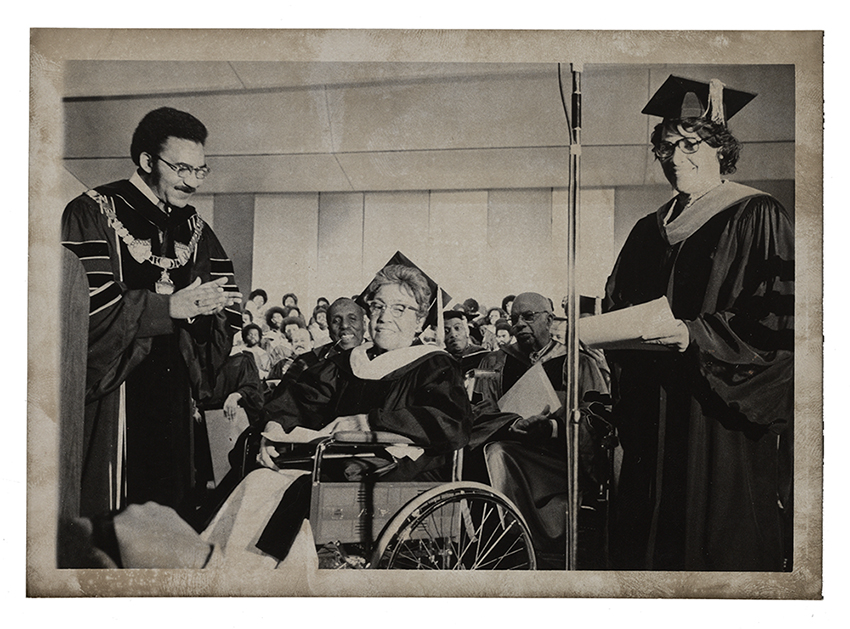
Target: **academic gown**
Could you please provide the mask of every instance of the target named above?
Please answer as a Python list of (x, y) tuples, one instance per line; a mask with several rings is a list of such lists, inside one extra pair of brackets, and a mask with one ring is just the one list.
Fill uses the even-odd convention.
[[(475, 419), (471, 444), (473, 451), (469, 467), (472, 474), (481, 473), (475, 468), (481, 465), (474, 453), (483, 446), (486, 471), (493, 486), (505, 494), (517, 505), (530, 527), (535, 547), (539, 552), (560, 552), (565, 548), (567, 484), (566, 422), (563, 409), (551, 409), (557, 426), (550, 438), (543, 440), (525, 439), (509, 431), (509, 426), (519, 419), (519, 415), (499, 411), (498, 401), (532, 366), (529, 356), (513, 343), (490, 353), (481, 361), (476, 387)], [(609, 479), (608, 453), (603, 446), (603, 439), (611, 428), (601, 418), (593, 416), (590, 400), (584, 401), (584, 394), (594, 392), (606, 396), (609, 391), (607, 364), (582, 347), (579, 353), (578, 383), (581, 418), (579, 425), (579, 484), (583, 506), (595, 508), (602, 487)], [(555, 391), (562, 399), (565, 394), (564, 373), (566, 347), (556, 341), (553, 350), (544, 357), (542, 366)], [(600, 566), (602, 552), (598, 545), (582, 539), (581, 568)]]
[[(288, 433), (297, 426), (319, 430), (341, 416), (366, 414), (370, 430), (390, 432), (408, 437), (425, 452), (414, 461), (406, 457), (397, 460), (398, 468), (381, 477), (381, 481), (447, 480), (453, 451), (467, 444), (471, 427), (471, 410), (456, 361), (448, 353), (429, 346), (415, 346), (372, 355), (371, 343), (333, 355), (305, 371), (278, 396), (265, 405), (263, 422), (276, 422)], [(230, 495), (201, 536), (205, 541), (216, 546), (222, 565), (282, 567), (294, 563), (293, 549), (299, 549), (298, 554), (315, 558), (312, 536), (305, 520), (309, 515), (310, 487), (309, 472), (297, 469), (274, 470), (262, 468), (249, 473)]]
[(443, 469), (451, 460), (451, 453), (467, 444), (472, 424), (471, 409), (457, 362), (448, 353), (426, 346), (413, 346), (378, 355), (385, 360), (396, 359), (389, 369), (368, 373), (358, 369), (356, 360), (352, 362), (352, 352), (372, 354), (367, 345), (336, 354), (306, 370), (279, 395), (267, 404), (263, 413), (264, 420), (278, 422), (287, 433), (297, 426), (318, 430), (339, 417), (366, 413), (371, 430), (389, 432), (405, 436), (424, 449), (425, 454), (415, 461), (406, 458), (399, 460), (399, 467), (383, 479), (388, 480), (406, 480), (435, 474), (445, 476)]
[(775, 199), (751, 188), (725, 182), (668, 225), (664, 222), (676, 199), (636, 223), (619, 256), (606, 288), (606, 311), (620, 309), (666, 296), (675, 317), (686, 323), (691, 341), (685, 352), (643, 350), (607, 352), (616, 380), (614, 412), (624, 452), (613, 547), (618, 569), (777, 571), (789, 568), (792, 497), (794, 254), (793, 224), (785, 210)]
[(222, 277), (228, 278), (225, 290), (236, 291), (232, 264), (213, 232), (190, 206), (171, 209), (168, 215), (156, 206), (128, 179), (101, 186), (70, 201), (62, 217), (62, 244), (78, 256), (87, 274), (90, 299), (86, 400), (81, 492), (81, 515), (90, 516), (149, 500), (175, 507), (180, 506), (193, 484), (191, 399), (208, 397), (214, 387), (216, 371), (231, 351), (233, 334), (241, 330), (241, 314), (232, 307), (214, 315), (196, 317), (193, 321), (170, 319), (169, 296), (154, 293), (154, 285), (163, 270), (148, 261), (137, 262), (107, 219), (106, 210), (111, 202), (116, 216), (134, 239), (149, 240), (152, 254), (175, 258), (175, 243), (188, 244), (197, 225), (201, 226), (200, 238), (187, 263), (169, 272), (176, 292), (199, 277), (203, 283)]

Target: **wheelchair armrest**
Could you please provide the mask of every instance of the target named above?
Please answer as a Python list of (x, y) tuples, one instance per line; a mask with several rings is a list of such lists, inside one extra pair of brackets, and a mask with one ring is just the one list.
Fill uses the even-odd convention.
[(333, 434), (332, 437), (334, 443), (354, 443), (359, 444), (363, 443), (370, 444), (401, 445), (413, 445), (413, 441), (407, 437), (393, 433), (381, 431), (341, 431)]

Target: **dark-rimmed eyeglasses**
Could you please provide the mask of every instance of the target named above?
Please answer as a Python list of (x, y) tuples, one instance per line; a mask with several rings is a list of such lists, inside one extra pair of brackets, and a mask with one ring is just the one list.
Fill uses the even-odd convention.
[(511, 313), (510, 319), (512, 324), (515, 325), (518, 323), (521, 318), (523, 322), (531, 324), (533, 322), (538, 314), (545, 313), (549, 311), (527, 311), (520, 313)]
[(419, 307), (402, 304), (394, 304), (388, 305), (378, 301), (372, 301), (367, 304), (369, 311), (370, 317), (376, 317), (381, 315), (386, 309), (396, 319), (401, 318), (407, 310), (417, 311)]
[(666, 142), (662, 142), (657, 146), (652, 149), (656, 157), (660, 159), (669, 159), (674, 153), (677, 147), (685, 154), (694, 154), (698, 149), (699, 145), (705, 141), (705, 139), (696, 140), (692, 138), (683, 138), (674, 143)]
[(211, 170), (208, 166), (194, 167), (184, 163), (173, 164), (164, 159), (160, 155), (155, 155), (154, 158), (164, 163), (172, 169), (182, 179), (186, 179), (190, 174), (194, 174), (195, 178), (202, 180), (206, 178), (210, 174)]

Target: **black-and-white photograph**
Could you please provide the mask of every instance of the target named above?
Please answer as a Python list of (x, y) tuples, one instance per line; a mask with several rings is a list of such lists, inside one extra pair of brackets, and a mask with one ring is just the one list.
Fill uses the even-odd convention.
[[(652, 33), (568, 33), (526, 34), (548, 53), (491, 59), (485, 53), (377, 56), (332, 32), (303, 32), (327, 44), (298, 50), (291, 33), (216, 32), (221, 44), (188, 56), (171, 32), (122, 32), (160, 52), (156, 59), (98, 51), (85, 38), (112, 41), (103, 33), (34, 30), (32, 127), (43, 136), (30, 149), (56, 167), (31, 172), (30, 287), (46, 310), (28, 314), (31, 327), (50, 312), (56, 335), (39, 368), (52, 386), (30, 389), (29, 448), (57, 454), (27, 487), (29, 558), (28, 590), (39, 596), (658, 596), (673, 597), (818, 598), (821, 586), (822, 370), (821, 321), (822, 50), (820, 33), (690, 34), (688, 54), (637, 54)], [(362, 32), (362, 45), (393, 34)]]

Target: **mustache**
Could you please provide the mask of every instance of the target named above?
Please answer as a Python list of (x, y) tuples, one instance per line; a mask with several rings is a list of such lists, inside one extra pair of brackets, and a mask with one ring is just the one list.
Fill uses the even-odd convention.
[(176, 189), (188, 193), (193, 193), (198, 189), (187, 184), (183, 183), (183, 184), (176, 186)]

